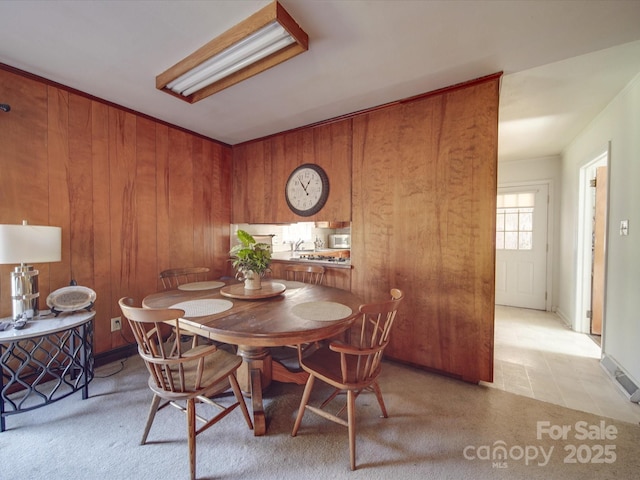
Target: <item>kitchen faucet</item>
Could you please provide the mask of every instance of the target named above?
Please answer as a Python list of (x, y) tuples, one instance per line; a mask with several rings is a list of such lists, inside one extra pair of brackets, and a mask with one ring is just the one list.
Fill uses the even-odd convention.
[(301, 246), (304, 242), (302, 239), (300, 239), (296, 242), (295, 243), (295, 247), (294, 251), (299, 251), (299, 250)]

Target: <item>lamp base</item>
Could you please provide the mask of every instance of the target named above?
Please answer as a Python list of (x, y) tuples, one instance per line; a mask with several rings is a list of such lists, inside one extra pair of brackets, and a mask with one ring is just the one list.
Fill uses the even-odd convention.
[(11, 272), (12, 317), (14, 322), (21, 320), (30, 320), (39, 314), (39, 307), (38, 270), (35, 270), (33, 266), (23, 264)]

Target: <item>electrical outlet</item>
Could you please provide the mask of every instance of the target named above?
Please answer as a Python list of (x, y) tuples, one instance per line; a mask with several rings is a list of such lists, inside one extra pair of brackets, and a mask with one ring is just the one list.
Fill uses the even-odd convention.
[(121, 321), (121, 317), (116, 317), (111, 319), (111, 332), (113, 332), (121, 330), (122, 326)]

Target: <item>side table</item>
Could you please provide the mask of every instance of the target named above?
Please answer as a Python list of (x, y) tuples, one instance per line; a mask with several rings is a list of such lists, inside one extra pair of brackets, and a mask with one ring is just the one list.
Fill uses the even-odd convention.
[[(94, 375), (93, 342), (93, 320), (96, 312), (86, 311), (63, 313), (56, 317), (45, 311), (18, 330), (11, 328), (0, 332), (0, 362), (2, 370), (0, 397), (0, 432), (5, 431), (5, 417), (11, 415), (35, 409), (57, 401), (77, 391), (82, 390), (82, 399), (88, 398), (88, 386)], [(11, 320), (3, 317), (2, 321)]]

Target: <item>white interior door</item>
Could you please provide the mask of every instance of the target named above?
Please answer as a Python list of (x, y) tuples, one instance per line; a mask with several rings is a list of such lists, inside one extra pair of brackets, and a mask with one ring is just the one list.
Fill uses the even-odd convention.
[(496, 304), (542, 310), (546, 310), (547, 264), (547, 248), (548, 184), (543, 184), (502, 188), (498, 189), (496, 241)]

